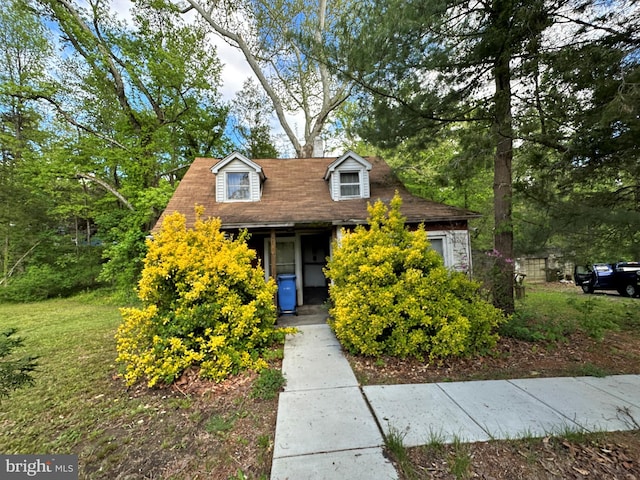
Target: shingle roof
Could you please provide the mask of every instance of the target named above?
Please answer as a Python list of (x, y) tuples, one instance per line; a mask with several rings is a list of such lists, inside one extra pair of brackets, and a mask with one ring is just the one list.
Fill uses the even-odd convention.
[(371, 198), (333, 201), (330, 196), (328, 183), (324, 178), (327, 168), (336, 158), (289, 159), (261, 159), (252, 161), (261, 166), (267, 179), (264, 183), (261, 201), (255, 202), (216, 203), (215, 198), (215, 176), (210, 169), (220, 160), (209, 158), (196, 158), (180, 183), (154, 230), (158, 228), (165, 215), (178, 211), (186, 217), (188, 226), (192, 226), (195, 219), (194, 205), (203, 205), (206, 216), (221, 218), (223, 228), (249, 228), (257, 226), (281, 226), (329, 224), (344, 225), (365, 223), (368, 216), (367, 205), (379, 199), (388, 204), (397, 190), (403, 201), (401, 211), (409, 223), (463, 221), (480, 216), (470, 211), (419, 198), (410, 194), (394, 176), (389, 166), (380, 158), (366, 158), (373, 166), (370, 173)]

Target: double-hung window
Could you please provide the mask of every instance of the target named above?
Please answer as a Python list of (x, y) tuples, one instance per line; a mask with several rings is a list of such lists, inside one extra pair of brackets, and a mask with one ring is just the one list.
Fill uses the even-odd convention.
[(437, 252), (443, 259), (445, 258), (444, 251), (444, 238), (442, 237), (437, 237), (435, 238), (429, 238), (429, 241), (431, 245), (431, 248)]
[(340, 172), (340, 196), (344, 198), (345, 197), (361, 197), (361, 189), (360, 172)]
[(227, 186), (227, 200), (250, 200), (250, 181), (249, 172), (230, 172), (226, 174)]

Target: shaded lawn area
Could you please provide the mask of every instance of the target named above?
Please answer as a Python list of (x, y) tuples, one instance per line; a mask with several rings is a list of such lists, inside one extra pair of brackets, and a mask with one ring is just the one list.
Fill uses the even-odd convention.
[[(143, 385), (127, 389), (117, 375), (114, 333), (121, 320), (117, 303), (104, 292), (29, 304), (12, 305), (0, 304), (0, 329), (18, 327), (17, 335), (24, 339), (22, 353), (40, 356), (34, 385), (15, 392), (0, 403), (0, 452), (7, 454), (79, 454), (81, 479), (150, 478), (199, 478), (226, 479), (243, 473), (252, 478), (268, 478), (270, 470), (277, 398), (262, 401), (250, 395), (256, 374), (246, 374), (217, 385), (198, 381), (188, 374), (179, 387), (150, 390)], [(280, 368), (277, 359), (274, 368)]]

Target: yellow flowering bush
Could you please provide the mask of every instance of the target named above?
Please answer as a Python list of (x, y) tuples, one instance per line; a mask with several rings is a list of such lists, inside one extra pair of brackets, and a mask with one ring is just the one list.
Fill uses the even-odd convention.
[(448, 270), (437, 252), (431, 249), (425, 229), (421, 226), (413, 231), (408, 230), (400, 211), (401, 199), (397, 193), (388, 209), (381, 201), (369, 206), (369, 227), (359, 226), (352, 232), (345, 232), (339, 244), (335, 243), (333, 257), (328, 263), (325, 273), (332, 281), (330, 291), (332, 326), (338, 338), (346, 349), (352, 352), (372, 356), (389, 355), (403, 357), (432, 358), (486, 351), (495, 345), (497, 339), (496, 328), (503, 319), (503, 314), (480, 296), (480, 285), (461, 273)]
[(225, 237), (218, 219), (202, 220), (202, 209), (198, 207), (196, 222), (193, 229), (187, 229), (185, 217), (178, 212), (166, 217), (158, 234), (149, 243), (142, 274), (138, 287), (138, 296), (144, 305), (140, 308), (125, 308), (121, 310), (123, 321), (116, 334), (118, 361), (123, 364), (125, 381), (130, 385), (144, 379), (151, 386), (175, 381), (185, 369), (194, 366), (199, 368), (200, 376), (218, 381), (245, 369), (260, 370), (268, 365), (261, 357), (265, 350), (276, 342), (282, 341), (288, 330), (274, 328), (277, 316), (273, 300), (277, 287), (273, 279), (265, 280), (263, 268), (255, 266), (256, 252), (247, 246), (245, 233), (234, 239)]

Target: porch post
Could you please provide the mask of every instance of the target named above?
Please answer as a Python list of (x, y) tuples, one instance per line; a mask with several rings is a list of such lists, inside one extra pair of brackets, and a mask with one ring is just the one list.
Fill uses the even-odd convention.
[(277, 262), (276, 253), (276, 236), (275, 229), (271, 229), (270, 236), (270, 276), (276, 280), (277, 269), (276, 260)]
[[(277, 249), (276, 248), (276, 234), (275, 229), (271, 229), (270, 236), (270, 275), (274, 281), (277, 281), (276, 274), (277, 276), (277, 269), (276, 260), (277, 262), (276, 253)], [(277, 298), (277, 293), (273, 299), (276, 309), (278, 305)]]

